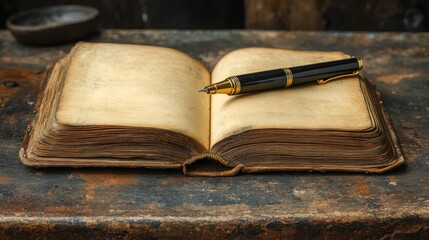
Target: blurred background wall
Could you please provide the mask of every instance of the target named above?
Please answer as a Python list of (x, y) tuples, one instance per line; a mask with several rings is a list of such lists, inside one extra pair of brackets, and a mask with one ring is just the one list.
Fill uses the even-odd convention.
[(192, 0), (92, 0), (88, 1), (80, 0), (1, 0), (0, 13), (0, 28), (5, 28), (5, 21), (10, 15), (27, 9), (64, 4), (77, 4), (93, 6), (100, 10), (102, 28), (123, 28), (127, 29), (138, 28), (165, 29), (239, 29), (243, 28), (254, 29), (306, 30), (389, 31), (429, 31), (429, 0), (423, 0), (327, 0)]

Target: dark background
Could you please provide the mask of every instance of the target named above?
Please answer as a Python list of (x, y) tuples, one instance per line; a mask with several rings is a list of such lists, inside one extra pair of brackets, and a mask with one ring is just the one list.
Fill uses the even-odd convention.
[(8, 17), (18, 12), (29, 9), (62, 4), (77, 4), (93, 6), (99, 9), (101, 15), (100, 28), (115, 28), (130, 29), (139, 28), (162, 29), (269, 29), (302, 30), (393, 31), (429, 31), (429, 1), (425, 0), (345, 0), (341, 1), (327, 0), (222, 0), (184, 0), (180, 1), (172, 0), (93, 0), (89, 1), (79, 0), (0, 0), (1, 4), (0, 11), (0, 28), (5, 28), (5, 22)]

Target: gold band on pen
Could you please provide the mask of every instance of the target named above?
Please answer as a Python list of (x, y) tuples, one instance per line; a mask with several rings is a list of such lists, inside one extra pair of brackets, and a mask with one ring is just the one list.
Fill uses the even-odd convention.
[(229, 83), (230, 81), (231, 87), (231, 93), (230, 91), (229, 95), (234, 95), (240, 93), (241, 89), (241, 84), (237, 76), (233, 76), (233, 77), (228, 78)]
[(290, 69), (289, 68), (285, 68), (283, 69), (286, 75), (286, 83), (285, 87), (288, 87), (292, 85), (293, 83), (293, 75)]
[(356, 58), (358, 62), (358, 70), (362, 69), (363, 67), (363, 62), (361, 58)]

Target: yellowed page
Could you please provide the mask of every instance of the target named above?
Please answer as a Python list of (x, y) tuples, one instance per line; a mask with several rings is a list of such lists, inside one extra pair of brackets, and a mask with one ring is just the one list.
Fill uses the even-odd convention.
[(79, 43), (75, 50), (66, 77), (56, 116), (57, 121), (62, 124), (75, 125), (102, 125), (148, 127), (167, 129), (182, 133), (192, 137), (208, 149), (209, 143), (209, 134), (210, 98), (206, 94), (197, 93), (200, 87), (209, 84), (210, 80), (209, 74), (203, 65), (184, 53), (171, 49), (158, 47), (118, 44), (104, 44)]
[[(309, 85), (264, 92), (248, 95), (229, 96), (220, 94), (212, 96), (211, 131), (211, 146), (226, 137), (246, 130), (270, 128), (305, 129), (318, 129), (361, 130), (371, 127), (371, 121), (360, 86), (358, 77), (334, 81), (324, 85)], [(248, 48), (233, 51), (221, 59), (212, 73), (212, 82), (218, 82), (230, 76), (260, 71), (341, 59), (349, 56), (339, 52), (308, 52), (278, 49), (258, 48)]]

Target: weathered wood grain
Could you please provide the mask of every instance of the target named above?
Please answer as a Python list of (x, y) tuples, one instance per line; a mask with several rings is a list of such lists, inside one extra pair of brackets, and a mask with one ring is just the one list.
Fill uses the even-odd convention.
[(429, 28), (429, 3), (424, 0), (405, 1), (397, 0), (382, 0), (378, 1), (366, 0), (357, 1), (353, 0), (331, 1), (333, 0), (308, 0), (304, 1), (296, 0), (245, 0), (245, 4), (246, 28), (255, 29), (273, 29), (296, 30), (321, 30), (376, 31), (427, 31)]
[(36, 99), (37, 90), (45, 68), (66, 54), (73, 44), (34, 48), (18, 45), (9, 33), (0, 31), (0, 238), (25, 238), (43, 235), (47, 238), (75, 237), (79, 235), (86, 237), (134, 238), (138, 237), (203, 239), (226, 238), (321, 238), (335, 239), (340, 238), (429, 239), (429, 96), (429, 33), (412, 34), (396, 33), (281, 32), (269, 31), (154, 31), (106, 30), (86, 41), (146, 44), (172, 47), (186, 52), (203, 62), (210, 70), (222, 55), (233, 49), (252, 46), (261, 46), (308, 50), (338, 50), (364, 58), (364, 75), (375, 82), (390, 115), (406, 160), (406, 165), (387, 174), (319, 173), (274, 173), (239, 175), (233, 178), (185, 178), (180, 171), (168, 170), (126, 169), (36, 169), (26, 167), (18, 161), (18, 151)]

